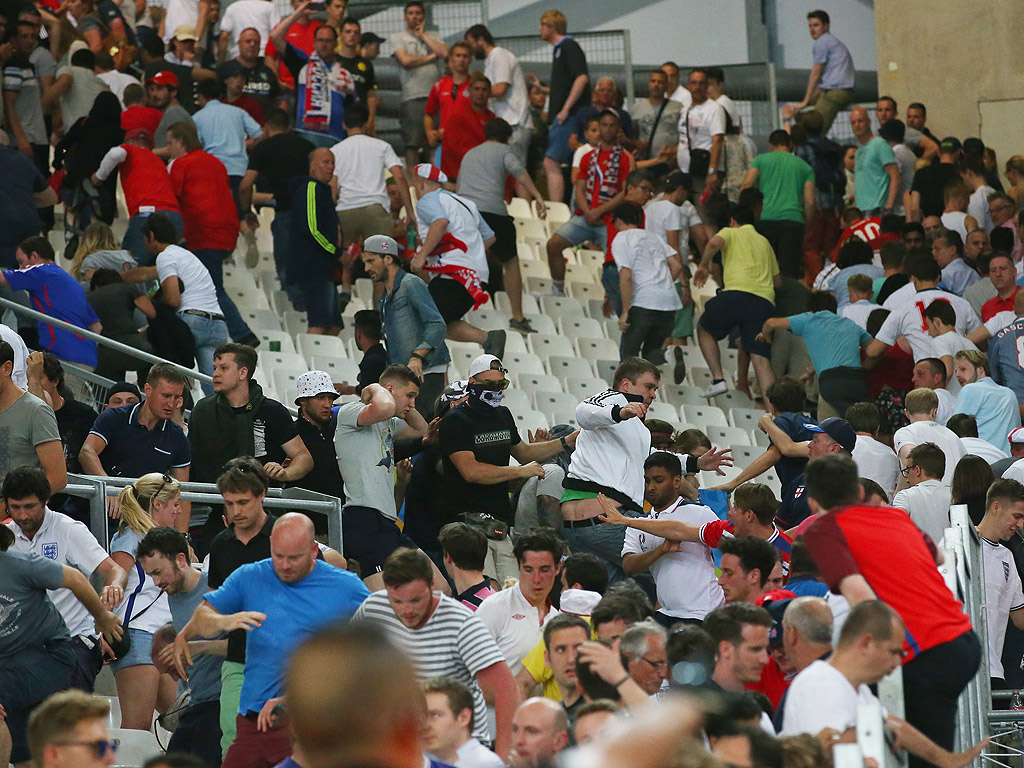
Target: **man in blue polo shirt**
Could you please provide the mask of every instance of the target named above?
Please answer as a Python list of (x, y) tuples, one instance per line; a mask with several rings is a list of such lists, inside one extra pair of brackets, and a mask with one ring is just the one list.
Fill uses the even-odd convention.
[(788, 317), (767, 319), (763, 327), (762, 334), (768, 342), (776, 328), (789, 329), (794, 335), (803, 337), (819, 381), (819, 405), (817, 415), (819, 420), (844, 414), (849, 406), (869, 399), (864, 369), (861, 365), (860, 348), (870, 342), (872, 337), (854, 321), (836, 314), (836, 299), (831, 293), (819, 292), (811, 295), (808, 301), (808, 311)]
[[(181, 482), (188, 482), (191, 459), (191, 448), (183, 429), (171, 419), (182, 404), (186, 381), (184, 376), (168, 363), (158, 363), (150, 369), (144, 388), (145, 400), (141, 403), (105, 409), (96, 419), (79, 455), (83, 470), (92, 475), (128, 477), (136, 478), (151, 472), (168, 473)], [(190, 508), (188, 502), (183, 502), (179, 522), (183, 531), (187, 531)]]
[(286, 723), (278, 722), (275, 710), (283, 698), (285, 666), (293, 648), (324, 626), (349, 619), (370, 593), (356, 575), (317, 560), (318, 549), (311, 520), (303, 514), (289, 513), (276, 520), (270, 540), (271, 558), (242, 566), (233, 572), (219, 588), (209, 593), (175, 640), (175, 662), (182, 677), (186, 677), (186, 666), (192, 663), (188, 647), (189, 639), (216, 636), (221, 632), (243, 629), (249, 631), (243, 683), (237, 718), (237, 736), (225, 755), (224, 766), (273, 766), (291, 754), (290, 731)]
[[(55, 253), (48, 240), (40, 236), (33, 236), (23, 241), (18, 247), (16, 254), (19, 270), (0, 270), (0, 287), (8, 284), (13, 291), (28, 291), (32, 309), (97, 333), (103, 330), (97, 315), (86, 299), (84, 290), (74, 278), (54, 262)], [(95, 342), (69, 331), (40, 322), (38, 326), (39, 341), (42, 348), (63, 360), (92, 368), (97, 366), (97, 346)]]

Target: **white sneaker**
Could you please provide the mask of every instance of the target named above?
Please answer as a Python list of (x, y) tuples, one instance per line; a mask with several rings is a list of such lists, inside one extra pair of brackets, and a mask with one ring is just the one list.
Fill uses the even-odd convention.
[(713, 383), (706, 389), (701, 392), (701, 397), (708, 399), (721, 395), (728, 391), (727, 383), (723, 380), (718, 382)]

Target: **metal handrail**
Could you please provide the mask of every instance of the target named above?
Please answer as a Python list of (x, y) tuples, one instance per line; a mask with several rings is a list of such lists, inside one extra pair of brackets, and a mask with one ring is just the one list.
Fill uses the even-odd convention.
[[(105, 549), (109, 538), (109, 520), (106, 509), (106, 499), (118, 495), (123, 488), (136, 482), (139, 478), (81, 475), (68, 473), (68, 485), (60, 492), (88, 499), (90, 508), (90, 530)], [(341, 553), (343, 545), (341, 518), (342, 504), (340, 498), (297, 488), (269, 488), (263, 503), (264, 508), (320, 513), (328, 518), (328, 544)], [(214, 483), (180, 482), (182, 501), (213, 504), (223, 504), (224, 498)]]
[(212, 384), (212, 380), (210, 376), (185, 367), (173, 362), (106, 337), (89, 330), (24, 306), (9, 299), (0, 298), (0, 306), (43, 323), (66, 330), (139, 360), (153, 364), (162, 363), (171, 365), (183, 375), (203, 383)]

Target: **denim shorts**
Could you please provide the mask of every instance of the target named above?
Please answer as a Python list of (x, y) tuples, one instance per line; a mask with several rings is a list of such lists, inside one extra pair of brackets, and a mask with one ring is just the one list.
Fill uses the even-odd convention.
[(603, 250), (606, 246), (607, 230), (603, 221), (596, 225), (589, 225), (581, 215), (573, 215), (569, 220), (556, 230), (556, 234), (566, 239), (573, 245), (578, 245), (587, 241), (599, 245)]
[(576, 132), (577, 122), (574, 116), (570, 116), (563, 124), (553, 121), (549, 127), (546, 156), (564, 164), (571, 163), (574, 151), (569, 146), (569, 136)]
[(143, 630), (128, 628), (131, 643), (130, 648), (126, 655), (110, 663), (111, 671), (116, 671), (133, 666), (152, 665), (151, 653), (153, 638), (153, 634)]
[(338, 308), (337, 291), (334, 281), (326, 277), (313, 281), (298, 281), (298, 285), (305, 301), (308, 325), (314, 327), (340, 327), (342, 323), (341, 315)]

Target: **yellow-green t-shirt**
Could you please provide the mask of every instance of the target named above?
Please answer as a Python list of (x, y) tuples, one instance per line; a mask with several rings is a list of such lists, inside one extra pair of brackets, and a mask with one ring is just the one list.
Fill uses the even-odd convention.
[(722, 251), (724, 290), (746, 292), (766, 299), (774, 305), (775, 299), (774, 276), (780, 272), (776, 256), (768, 240), (756, 231), (753, 225), (746, 224), (739, 227), (726, 227), (716, 234), (725, 242)]
[[(562, 694), (554, 678), (552, 669), (544, 660), (545, 646), (542, 638), (524, 658), (522, 664), (524, 669), (528, 671), (536, 682), (543, 685), (542, 696), (557, 702), (562, 702)], [(590, 616), (583, 617), (589, 624)]]

